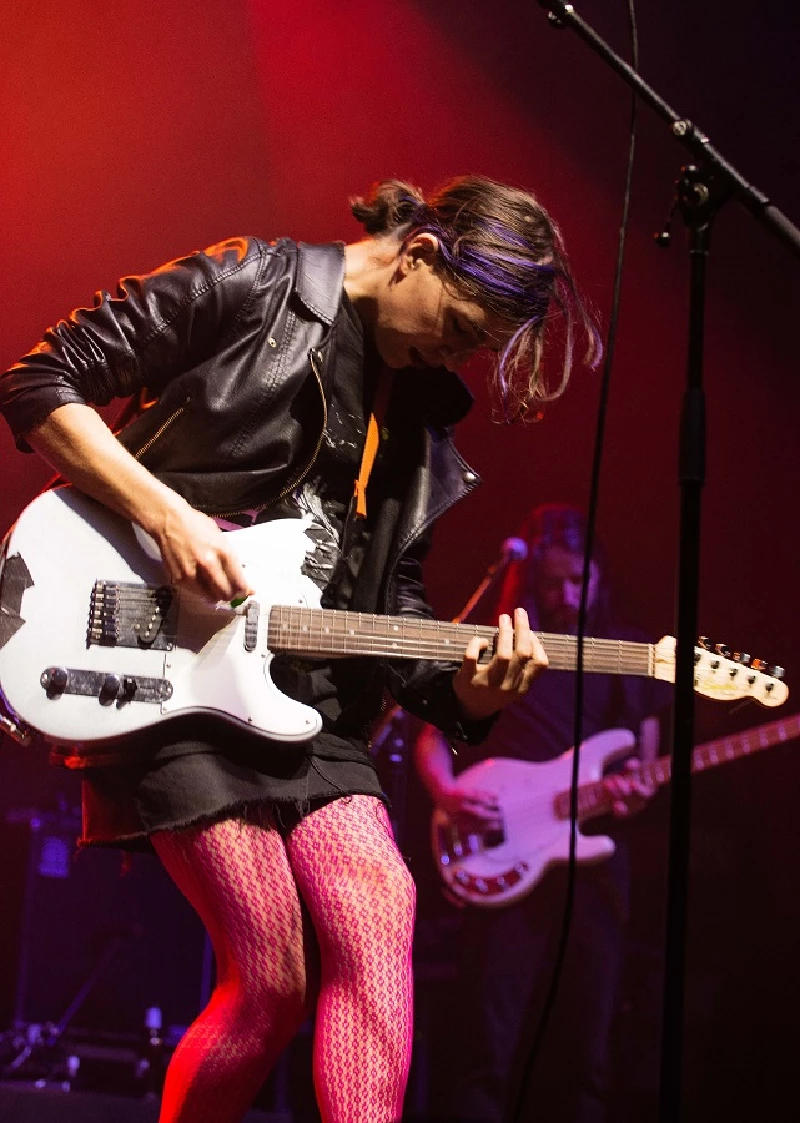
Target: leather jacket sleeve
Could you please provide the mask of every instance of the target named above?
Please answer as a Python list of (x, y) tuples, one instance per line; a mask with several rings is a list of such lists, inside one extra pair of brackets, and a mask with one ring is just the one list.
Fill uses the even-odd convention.
[[(390, 693), (403, 709), (440, 729), (449, 738), (475, 745), (485, 740), (496, 720), (497, 714), (482, 720), (472, 720), (465, 715), (453, 689), (453, 678), (461, 662), (443, 662), (428, 660), (397, 660), (388, 662), (387, 685)], [(396, 574), (396, 610), (399, 615), (411, 615), (433, 619), (433, 613), (426, 596), (422, 579), (421, 561), (429, 546), (430, 538), (426, 535), (399, 562)]]
[(99, 291), (92, 309), (80, 308), (48, 330), (38, 345), (0, 378), (0, 406), (21, 451), (31, 451), (23, 437), (61, 405), (71, 402), (105, 405), (117, 397), (127, 397), (144, 389), (156, 397), (171, 378), (203, 361), (218, 348), (258, 283), (262, 283), (273, 260), (272, 248), (256, 238), (235, 238), (175, 261), (147, 275), (127, 277), (120, 281), (115, 296)]

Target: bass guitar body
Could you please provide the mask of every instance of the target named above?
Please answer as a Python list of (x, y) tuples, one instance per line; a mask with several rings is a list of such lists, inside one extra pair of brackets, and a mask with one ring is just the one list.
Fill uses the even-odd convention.
[[(568, 861), (571, 823), (559, 801), (570, 788), (573, 754), (571, 750), (560, 757), (545, 763), (532, 763), (506, 758), (491, 758), (474, 765), (459, 776), (457, 783), (464, 787), (478, 789), (495, 794), (500, 811), (500, 825), (495, 831), (463, 832), (440, 807), (434, 810), (432, 822), (432, 847), (439, 872), (449, 890), (462, 901), (484, 907), (503, 907), (529, 893), (550, 868)], [(581, 746), (579, 762), (579, 785), (599, 781), (607, 764), (634, 751), (635, 737), (628, 729), (611, 729), (587, 739)], [(584, 835), (578, 831), (576, 838), (576, 856), (578, 863), (594, 863), (610, 856), (616, 848), (611, 838), (601, 835)]]

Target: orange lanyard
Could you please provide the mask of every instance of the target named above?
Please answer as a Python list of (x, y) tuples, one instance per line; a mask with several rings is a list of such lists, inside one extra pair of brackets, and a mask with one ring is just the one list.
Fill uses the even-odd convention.
[(391, 389), (391, 380), (385, 367), (381, 368), (372, 409), (369, 417), (365, 442), (359, 472), (354, 484), (354, 493), (356, 500), (356, 515), (362, 519), (367, 517), (366, 492), (368, 483), (380, 443), (380, 427), (384, 418)]

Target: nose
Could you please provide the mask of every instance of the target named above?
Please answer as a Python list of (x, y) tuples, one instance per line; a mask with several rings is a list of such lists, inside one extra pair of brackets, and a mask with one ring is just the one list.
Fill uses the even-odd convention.
[(460, 349), (456, 351), (444, 350), (440, 352), (440, 360), (442, 365), (452, 372), (457, 373), (469, 360), (478, 350), (478, 346), (468, 346)]

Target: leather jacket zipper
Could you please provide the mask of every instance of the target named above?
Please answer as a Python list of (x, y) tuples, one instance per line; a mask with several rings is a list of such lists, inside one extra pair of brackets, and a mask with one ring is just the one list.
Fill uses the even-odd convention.
[(144, 454), (148, 451), (160, 437), (183, 413), (191, 400), (190, 396), (185, 399), (182, 405), (175, 410), (172, 414), (168, 416), (162, 424), (143, 446), (133, 455), (136, 460), (140, 460)]

